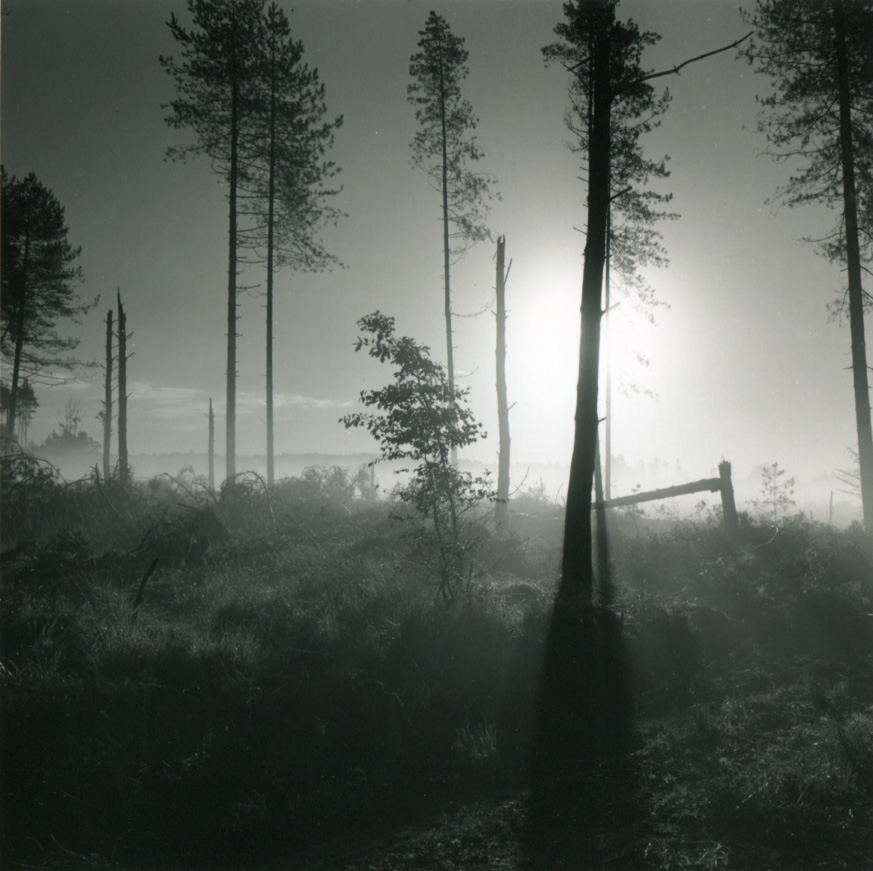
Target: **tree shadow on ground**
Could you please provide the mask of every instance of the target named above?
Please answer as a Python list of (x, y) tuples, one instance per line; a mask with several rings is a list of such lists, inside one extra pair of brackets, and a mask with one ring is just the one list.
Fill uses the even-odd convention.
[(633, 706), (628, 657), (621, 623), (611, 606), (612, 592), (608, 571), (601, 573), (599, 604), (560, 597), (556, 600), (545, 645), (539, 701), (530, 759), (530, 803), (521, 868), (525, 871), (601, 868), (637, 869), (646, 863), (639, 848), (639, 838), (628, 837), (641, 815), (638, 799), (638, 780), (631, 754), (634, 745)]

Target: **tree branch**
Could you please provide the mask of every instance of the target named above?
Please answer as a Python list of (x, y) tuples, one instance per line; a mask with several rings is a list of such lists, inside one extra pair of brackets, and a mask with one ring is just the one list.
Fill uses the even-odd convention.
[(751, 31), (743, 37), (730, 44), (715, 50), (707, 52), (687, 60), (675, 66), (670, 69), (645, 75), (614, 91), (613, 98), (642, 83), (661, 77), (674, 74), (678, 75), (681, 69), (688, 65), (731, 49), (736, 47), (753, 35), (754, 31)]

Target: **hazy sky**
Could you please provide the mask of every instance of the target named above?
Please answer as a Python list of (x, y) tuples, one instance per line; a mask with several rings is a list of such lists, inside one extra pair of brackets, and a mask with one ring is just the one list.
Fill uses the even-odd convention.
[[(396, 318), (398, 331), (425, 341), (442, 360), (444, 348), (439, 197), (409, 164), (415, 112), (406, 97), (409, 59), (431, 7), (467, 42), (470, 75), (463, 89), (480, 120), (477, 135), (486, 155), (479, 168), (494, 174), (502, 197), (490, 214), (493, 234), (505, 234), (512, 268), (508, 286), (508, 369), (514, 461), (569, 463), (577, 366), (585, 191), (563, 122), (569, 74), (558, 67), (545, 68), (540, 55), (563, 11), (554, 0), (298, 0), (282, 5), (325, 85), (328, 111), (345, 116), (332, 156), (342, 168), (344, 222), (324, 240), (349, 268), (321, 275), (283, 271), (278, 277), (276, 323), (276, 451), (369, 452), (375, 445), (363, 431), (345, 431), (336, 419), (355, 407), (359, 390), (386, 382), (389, 369), (353, 351), (357, 318), (378, 308)], [(670, 155), (671, 177), (660, 189), (672, 191), (679, 220), (661, 227), (671, 266), (648, 276), (663, 303), (652, 327), (625, 302), (615, 310), (616, 368), (658, 397), (615, 395), (613, 448), (633, 464), (657, 457), (681, 464), (691, 477), (710, 475), (725, 456), (741, 475), (770, 460), (804, 476), (846, 467), (855, 438), (848, 328), (828, 322), (825, 307), (843, 285), (843, 274), (800, 240), (827, 227), (834, 216), (823, 208), (780, 209), (765, 203), (790, 170), (758, 154), (765, 143), (755, 129), (756, 98), (770, 86), (730, 51), (660, 81), (673, 93), (672, 107), (645, 144), (649, 156)], [(203, 158), (184, 165), (164, 162), (164, 150), (187, 136), (166, 126), (161, 105), (174, 97), (173, 81), (158, 65), (158, 55), (176, 51), (166, 22), (171, 12), (190, 23), (183, 0), (2, 0), (2, 161), (19, 178), (33, 170), (64, 204), (72, 243), (83, 245), (84, 297), (102, 296), (77, 334), (83, 359), (102, 359), (104, 317), (120, 286), (136, 353), (130, 362), (130, 452), (205, 451), (207, 402), (212, 395), (218, 417), (217, 444), (223, 446), (227, 208), (224, 188)], [(456, 362), (477, 413), (493, 436), (467, 453), (490, 461), (496, 454), (493, 291), (495, 247), (488, 242), (471, 250), (453, 271), (454, 309), (464, 317), (456, 319)], [(735, 0), (625, 0), (618, 11), (664, 37), (643, 62), (656, 70), (728, 43), (746, 33)], [(264, 453), (264, 301), (253, 292), (240, 306), (238, 445), (240, 453)], [(85, 429), (98, 439), (102, 371), (93, 369), (87, 379), (58, 390), (42, 390), (32, 434), (39, 441), (56, 425), (67, 397), (79, 400)], [(651, 359), (647, 369), (633, 363), (637, 349)], [(242, 283), (262, 281), (255, 270)]]

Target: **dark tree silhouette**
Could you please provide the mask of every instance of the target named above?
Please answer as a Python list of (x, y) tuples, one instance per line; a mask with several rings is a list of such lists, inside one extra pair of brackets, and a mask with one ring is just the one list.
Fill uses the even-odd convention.
[(75, 322), (96, 303), (83, 303), (77, 297), (77, 289), (83, 280), (81, 267), (75, 264), (82, 250), (70, 244), (63, 208), (53, 193), (31, 172), (22, 180), (8, 176), (4, 167), (0, 172), (0, 194), (2, 214), (2, 273), (0, 279), (0, 349), (4, 363), (11, 366), (11, 375), (8, 387), (5, 432), (11, 438), (15, 437), (19, 395), (24, 374), (33, 382), (41, 378), (55, 379), (51, 370), (57, 368), (68, 369), (80, 364), (70, 353), (78, 346), (78, 339), (60, 336), (56, 328), (58, 320), (65, 318)]
[(291, 38), (288, 19), (274, 2), (263, 15), (263, 39), (259, 48), (258, 113), (254, 118), (251, 155), (247, 155), (240, 210), (252, 223), (240, 232), (241, 243), (262, 254), (266, 267), (266, 361), (267, 485), (274, 483), (273, 335), (274, 271), (277, 266), (288, 266), (296, 270), (319, 271), (339, 263), (338, 259), (327, 252), (318, 234), (326, 224), (335, 224), (342, 213), (328, 201), (340, 191), (325, 186), (340, 170), (324, 157), (334, 141), (334, 131), (343, 123), (341, 117), (325, 122), (324, 84), (320, 83), (318, 71), (303, 63), (304, 44)]
[(212, 398), (209, 398), (208, 423), (208, 488), (210, 492), (214, 492), (215, 486), (214, 451), (214, 416)]
[(106, 320), (106, 337), (104, 387), (104, 397), (102, 414), (103, 430), (103, 473), (105, 481), (110, 479), (112, 471), (110, 461), (112, 426), (113, 398), (112, 386), (113, 372), (113, 312), (111, 308), (107, 313)]
[(468, 53), (464, 46), (464, 39), (454, 35), (445, 19), (431, 11), (424, 28), (420, 32), (419, 51), (410, 58), (410, 74), (413, 80), (408, 87), (408, 99), (416, 108), (416, 119), (420, 126), (412, 142), (412, 165), (426, 173), (431, 184), (441, 194), (442, 208), (444, 275), (444, 305), (447, 345), (447, 375), (450, 386), (455, 384), (453, 350), (451, 288), (450, 274), (453, 254), (459, 255), (471, 245), (492, 237), (485, 223), (493, 179), (471, 170), (468, 165), (482, 158), (483, 154), (472, 134), (478, 122), (471, 105), (461, 94), (461, 84), (468, 74)]
[[(636, 188), (651, 178), (666, 175), (664, 164), (645, 160), (637, 139), (652, 126), (652, 118), (665, 110), (668, 98), (655, 96), (650, 80), (677, 73), (687, 65), (741, 44), (742, 40), (698, 56), (662, 72), (646, 72), (641, 65), (642, 50), (660, 37), (640, 31), (636, 23), (616, 20), (617, 0), (585, 0), (564, 4), (567, 21), (555, 27), (561, 42), (543, 49), (546, 60), (560, 59), (575, 77), (571, 92), (584, 96), (580, 143), (587, 155), (587, 222), (582, 287), (580, 356), (574, 446), (568, 491), (560, 599), (580, 596), (590, 604), (593, 592), (591, 497), (596, 462), (598, 421), (597, 409), (603, 282), (613, 208), (625, 217), (626, 233), (613, 232), (617, 258), (626, 257), (628, 272), (638, 263), (663, 260), (663, 251), (651, 223), (662, 217), (672, 217), (655, 208), (666, 196)], [(624, 187), (613, 190), (613, 180)]]
[(241, 182), (247, 177), (246, 156), (251, 153), (252, 137), (258, 134), (256, 119), (261, 108), (258, 101), (261, 76), (262, 12), (264, 0), (188, 0), (187, 6), (196, 29), (186, 30), (172, 14), (168, 26), (181, 51), (181, 62), (162, 56), (159, 63), (173, 77), (178, 98), (170, 103), (171, 114), (164, 120), (175, 129), (191, 128), (196, 136), (195, 144), (169, 148), (166, 155), (171, 159), (186, 159), (189, 155), (206, 154), (210, 159), (213, 170), (224, 178), (228, 187), (228, 244), (226, 414), (226, 477), (231, 480), (236, 475), (236, 371), (238, 248), (238, 195)]
[(130, 483), (131, 471), (128, 452), (127, 431), (128, 420), (127, 409), (128, 398), (127, 387), (127, 361), (131, 355), (127, 355), (127, 341), (128, 337), (126, 317), (119, 290), (117, 296), (117, 309), (118, 313), (117, 328), (118, 362), (118, 415), (117, 419), (118, 439), (118, 477), (120, 482), (125, 485)]
[[(666, 157), (655, 162), (644, 155), (639, 139), (657, 126), (670, 101), (667, 90), (659, 97), (651, 87), (639, 87), (613, 103), (610, 115), (609, 204), (607, 215), (605, 274), (602, 331), (608, 329), (611, 277), (618, 273), (626, 296), (633, 294), (636, 303), (647, 312), (657, 304), (653, 290), (643, 279), (639, 271), (641, 267), (667, 265), (666, 253), (661, 244), (661, 236), (654, 226), (659, 220), (679, 217), (660, 208), (672, 199), (672, 195), (658, 192), (647, 187), (651, 180), (667, 178)], [(546, 63), (558, 62), (574, 72), (569, 89), (571, 108), (565, 116), (565, 124), (577, 138), (569, 147), (583, 157), (583, 179), (587, 173), (593, 121), (593, 79), (586, 64), (580, 62), (580, 51), (589, 51), (593, 44), (590, 26), (580, 19), (570, 17), (554, 29), (560, 41), (542, 49)], [(604, 491), (609, 497), (611, 476), (611, 369), (606, 358), (606, 402), (603, 467)], [(644, 47), (654, 45), (661, 37), (651, 32), (636, 32), (633, 63), (639, 72), (639, 56)], [(629, 58), (616, 58), (620, 64), (628, 64)]]
[[(26, 375), (19, 384), (16, 407), (17, 432), (16, 437), (19, 445), (26, 448), (28, 432), (35, 412), (39, 405), (34, 389)], [(7, 409), (10, 397), (9, 387), (4, 381), (0, 386), (0, 406)]]
[[(580, 595), (590, 604), (593, 588), (591, 495), (596, 463), (598, 423), (597, 405), (604, 268), (607, 256), (608, 223), (612, 223), (614, 240), (613, 255), (624, 256), (630, 273), (634, 263), (663, 256), (651, 223), (664, 215), (655, 208), (669, 197), (638, 188), (652, 177), (666, 176), (664, 162), (652, 162), (644, 158), (638, 138), (653, 127), (653, 118), (665, 110), (670, 96), (657, 97), (641, 66), (642, 50), (659, 39), (654, 33), (641, 32), (635, 23), (615, 20), (616, 0), (564, 4), (566, 20), (554, 28), (561, 41), (543, 49), (546, 62), (561, 61), (572, 73), (573, 112), (567, 122), (579, 137), (578, 149), (586, 156), (588, 191), (588, 215), (582, 291), (582, 329), (576, 414), (576, 433), (567, 498), (561, 597)], [(608, 220), (611, 210), (626, 216), (624, 233), (618, 233), (622, 223)]]
[(873, 257), (873, 2), (869, 0), (759, 0), (754, 13), (747, 17), (756, 30), (756, 38), (743, 53), (751, 63), (774, 80), (775, 92), (762, 100), (758, 128), (768, 136), (768, 154), (778, 161), (791, 161), (795, 169), (786, 185), (777, 192), (778, 199), (791, 205), (824, 204), (839, 214), (835, 230), (819, 241), (822, 253), (847, 267), (848, 303), (861, 491), (865, 528), (873, 533), (873, 443), (864, 323), (863, 260)]
[[(620, 627), (609, 607), (612, 592), (608, 577), (602, 577), (601, 599), (594, 608), (592, 493), (598, 453), (598, 390), (603, 281), (606, 260), (610, 207), (615, 198), (609, 186), (613, 168), (623, 164), (614, 154), (623, 149), (633, 152), (638, 148), (631, 132), (635, 123), (645, 124), (653, 108), (665, 104), (654, 97), (650, 80), (679, 71), (683, 66), (717, 52), (706, 53), (662, 73), (646, 72), (641, 65), (642, 50), (657, 37), (640, 32), (636, 23), (616, 20), (617, 0), (591, 0), (564, 4), (567, 21), (555, 28), (562, 42), (546, 49), (546, 59), (560, 58), (574, 75), (576, 93), (586, 94), (584, 126), (587, 161), (587, 226), (582, 285), (580, 358), (578, 374), (574, 444), (567, 494), (561, 577), (545, 647), (540, 707), (533, 761), (535, 781), (546, 782), (576, 774), (583, 778), (597, 754), (626, 747), (629, 707)], [(632, 184), (646, 179), (651, 172), (642, 169), (638, 175), (628, 171), (627, 180)], [(630, 166), (643, 159), (638, 153), (625, 165)]]

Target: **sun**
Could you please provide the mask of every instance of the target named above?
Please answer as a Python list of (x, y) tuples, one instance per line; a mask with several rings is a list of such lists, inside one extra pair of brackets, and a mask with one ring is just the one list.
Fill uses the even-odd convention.
[[(507, 375), (511, 402), (518, 406), (511, 416), (513, 434), (535, 454), (567, 461), (572, 447), (580, 346), (581, 265), (556, 260), (546, 262), (524, 275), (520, 269), (513, 277), (507, 328)], [(599, 397), (600, 416), (604, 416), (607, 391), (611, 393), (613, 409), (633, 396), (654, 395), (657, 391), (656, 367), (646, 362), (659, 359), (664, 351), (660, 331), (632, 301), (616, 294), (618, 301), (602, 319)]]

